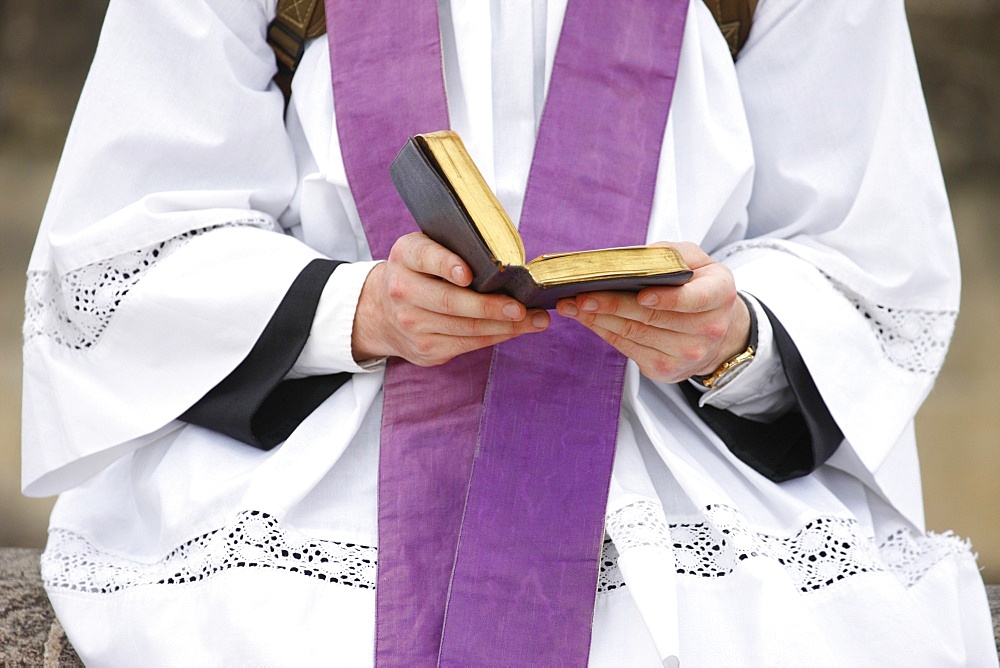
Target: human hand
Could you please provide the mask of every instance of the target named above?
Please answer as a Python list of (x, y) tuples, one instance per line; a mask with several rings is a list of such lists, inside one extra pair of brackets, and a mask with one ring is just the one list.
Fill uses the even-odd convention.
[(460, 354), (499, 343), (523, 334), (544, 331), (551, 320), (545, 310), (528, 310), (520, 303), (506, 295), (482, 295), (468, 288), (473, 273), (461, 258), (421, 233), (412, 233), (399, 238), (390, 251), (388, 260), (375, 266), (368, 275), (359, 298), (352, 335), (352, 350), (356, 360), (387, 356), (398, 356), (422, 367), (441, 364)]
[(669, 245), (677, 249), (694, 273), (693, 278), (683, 286), (646, 288), (636, 294), (620, 292), (598, 292), (581, 294), (557, 303), (558, 315), (576, 319), (637, 364), (643, 375), (661, 382), (678, 382), (695, 375), (708, 375), (715, 371), (722, 363), (746, 349), (750, 326), (750, 316), (744, 301), (738, 297), (733, 276), (728, 267), (712, 259), (697, 246), (690, 243), (667, 244), (660, 243), (652, 245)]

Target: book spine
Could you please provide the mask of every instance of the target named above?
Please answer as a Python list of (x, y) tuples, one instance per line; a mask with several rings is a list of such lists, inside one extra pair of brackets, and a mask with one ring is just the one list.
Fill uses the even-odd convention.
[[(390, 166), (390, 174), (398, 191), (421, 230), (429, 237), (458, 255), (468, 264), (474, 275), (473, 288), (482, 291), (492, 291), (499, 288), (497, 275), (501, 273), (493, 254), (477, 233), (465, 209), (455, 196), (442, 177), (410, 139)], [(479, 285), (489, 285), (489, 289), (479, 289)]]
[(499, 265), (491, 263), (490, 267), (484, 267), (479, 270), (475, 270), (475, 276), (470, 288), (481, 293), (492, 293), (504, 291), (507, 292), (507, 286), (512, 283), (513, 277), (511, 273), (519, 267), (500, 267)]

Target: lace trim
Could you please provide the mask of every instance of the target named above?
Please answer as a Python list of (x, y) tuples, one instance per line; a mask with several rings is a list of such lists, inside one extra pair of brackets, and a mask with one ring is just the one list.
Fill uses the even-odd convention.
[(858, 295), (850, 292), (846, 287), (830, 279), (851, 301), (856, 309), (868, 320), (876, 334), (883, 352), (894, 365), (907, 371), (920, 374), (936, 374), (943, 364), (957, 317), (957, 311), (939, 312), (912, 309), (908, 310), (895, 309), (866, 301)]
[(126, 559), (97, 549), (85, 537), (63, 530), (53, 530), (50, 534), (49, 545), (42, 556), (42, 577), (46, 587), (100, 594), (108, 594), (139, 586), (194, 583), (234, 568), (271, 568), (299, 574), (327, 583), (366, 589), (375, 588), (376, 548), (352, 543), (311, 539), (281, 526), (276, 518), (260, 511), (243, 511), (232, 525), (210, 532), (185, 543), (157, 562), (145, 563)]
[(619, 552), (614, 542), (610, 538), (605, 540), (602, 546), (602, 552), (599, 564), (598, 593), (605, 593), (625, 586), (625, 582), (618, 565)]
[[(952, 310), (937, 311), (917, 309), (897, 309), (872, 301), (822, 271), (823, 275), (837, 290), (841, 292), (868, 321), (887, 360), (896, 366), (908, 372), (922, 374), (936, 374), (943, 363), (959, 312)], [(765, 249), (787, 253), (797, 257), (795, 253), (782, 245), (768, 241), (758, 240), (739, 244), (724, 255), (723, 260), (747, 249)]]
[[(679, 577), (720, 578), (733, 573), (741, 562), (750, 558), (765, 558), (781, 564), (802, 593), (816, 591), (862, 572), (889, 572), (907, 587), (914, 585), (937, 563), (970, 550), (969, 544), (949, 534), (925, 536), (902, 530), (891, 535), (880, 545), (859, 535), (856, 521), (824, 516), (807, 523), (795, 536), (779, 537), (752, 531), (738, 511), (723, 505), (707, 507), (704, 522), (665, 524), (660, 506), (644, 501), (621, 509), (607, 521), (619, 544), (605, 539), (599, 564), (598, 592), (608, 592), (626, 586), (618, 565), (619, 554), (643, 544), (672, 548)], [(365, 589), (375, 589), (377, 547), (309, 538), (282, 526), (274, 516), (258, 511), (243, 511), (232, 524), (188, 541), (154, 563), (134, 561), (96, 548), (83, 536), (64, 530), (54, 529), (42, 558), (42, 577), (46, 588), (108, 595), (138, 586), (175, 585), (198, 582), (233, 568), (272, 568), (302, 575), (326, 583)]]
[[(862, 536), (856, 521), (833, 517), (820, 517), (808, 523), (793, 536), (781, 537), (753, 531), (737, 509), (721, 505), (706, 507), (704, 522), (670, 524), (667, 538), (673, 551), (678, 575), (711, 578), (723, 577), (734, 572), (740, 562), (750, 558), (762, 557), (775, 561), (782, 565), (800, 591), (806, 593), (818, 590), (854, 575), (869, 572), (889, 572), (907, 587), (914, 585), (935, 565), (945, 559), (971, 551), (969, 544), (950, 534), (915, 534), (906, 530), (898, 530), (876, 546), (873, 540)], [(662, 544), (663, 539), (651, 540), (649, 534), (658, 532), (663, 510), (653, 502), (643, 501), (623, 508), (607, 520), (608, 532), (618, 544), (621, 553), (638, 545)], [(604, 559), (608, 553), (606, 540), (602, 563), (602, 579), (619, 587), (623, 584), (615, 559)]]
[(639, 546), (653, 546), (671, 548), (671, 534), (661, 506), (649, 501), (638, 501), (615, 512), (606, 520), (605, 531), (620, 553)]
[(887, 567), (908, 588), (917, 583), (936, 564), (954, 555), (965, 553), (971, 553), (972, 549), (970, 541), (962, 539), (950, 532), (925, 536), (904, 531), (899, 531), (889, 536), (879, 547), (879, 552)]
[(49, 338), (62, 347), (79, 350), (93, 346), (100, 338), (121, 301), (145, 273), (161, 259), (201, 234), (218, 229), (230, 227), (254, 227), (271, 230), (273, 226), (270, 220), (262, 217), (229, 222), (189, 231), (165, 241), (88, 265), (67, 273), (60, 278), (57, 273), (45, 270), (29, 271), (27, 277), (23, 334), (25, 343), (39, 336)]

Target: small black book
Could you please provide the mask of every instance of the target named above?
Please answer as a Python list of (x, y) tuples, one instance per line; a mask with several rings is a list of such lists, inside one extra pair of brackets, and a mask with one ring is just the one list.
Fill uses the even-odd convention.
[(532, 308), (552, 308), (559, 299), (585, 292), (611, 290), (636, 292), (647, 286), (679, 285), (689, 280), (693, 274), (675, 249), (656, 246), (637, 246), (548, 254), (526, 262), (523, 243), (515, 227), (467, 152), (459, 136), (450, 130), (412, 136), (391, 164), (390, 173), (397, 189), (421, 230), (429, 237), (462, 257), (473, 272), (472, 288), (481, 293), (503, 292)]

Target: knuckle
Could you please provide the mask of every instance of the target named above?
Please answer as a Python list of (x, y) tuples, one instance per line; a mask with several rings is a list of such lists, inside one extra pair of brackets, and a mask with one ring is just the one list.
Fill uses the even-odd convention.
[(397, 275), (394, 275), (389, 277), (387, 285), (387, 293), (391, 299), (400, 301), (406, 299), (408, 292), (405, 282)]
[(679, 300), (682, 295), (686, 293), (685, 286), (681, 286), (676, 288), (660, 290), (657, 293), (658, 299), (656, 309), (653, 314), (676, 310)]
[(653, 380), (664, 382), (672, 381), (677, 375), (677, 366), (669, 356), (665, 355), (656, 355), (651, 359), (640, 369), (644, 375)]
[(445, 289), (441, 291), (439, 299), (440, 299), (439, 303), (440, 313), (449, 314), (453, 313), (454, 305), (454, 296), (451, 290)]
[(662, 318), (662, 311), (646, 308), (640, 312), (640, 322), (650, 326), (655, 326)]
[(390, 264), (395, 264), (401, 262), (405, 255), (403, 247), (404, 243), (402, 239), (398, 239), (391, 247), (388, 256), (388, 260)]
[(707, 339), (714, 342), (721, 341), (725, 336), (728, 330), (728, 328), (724, 322), (720, 321), (710, 321), (701, 328), (701, 335)]
[(677, 368), (674, 362), (666, 355), (655, 355), (652, 361), (652, 370), (658, 377), (663, 378), (672, 377), (676, 372)]
[(696, 363), (705, 357), (708, 347), (700, 343), (694, 343), (682, 347), (679, 351), (679, 358), (685, 362)]
[(404, 332), (411, 333), (416, 331), (419, 323), (418, 319), (415, 315), (408, 313), (402, 313), (397, 318), (397, 325), (400, 330)]
[(423, 337), (418, 337), (412, 343), (413, 349), (417, 356), (422, 359), (429, 360), (434, 358), (435, 348), (434, 342), (431, 339)]
[(462, 321), (460, 325), (461, 330), (459, 334), (472, 337), (477, 337), (486, 336), (483, 331), (484, 321), (476, 318), (470, 318)]
[(486, 299), (480, 301), (478, 309), (475, 311), (480, 319), (499, 320), (505, 320), (502, 310), (505, 302), (498, 300)]
[(635, 341), (640, 340), (645, 330), (644, 325), (634, 320), (625, 320), (622, 326), (620, 334), (623, 338)]
[(422, 267), (425, 262), (428, 258), (430, 248), (428, 244), (419, 243), (414, 246), (414, 257)]
[(608, 332), (605, 336), (606, 342), (616, 348), (620, 348), (626, 343), (626, 339), (621, 334), (614, 332)]
[(706, 291), (696, 295), (694, 306), (695, 312), (704, 312), (710, 309), (712, 305), (713, 295), (709, 292)]

